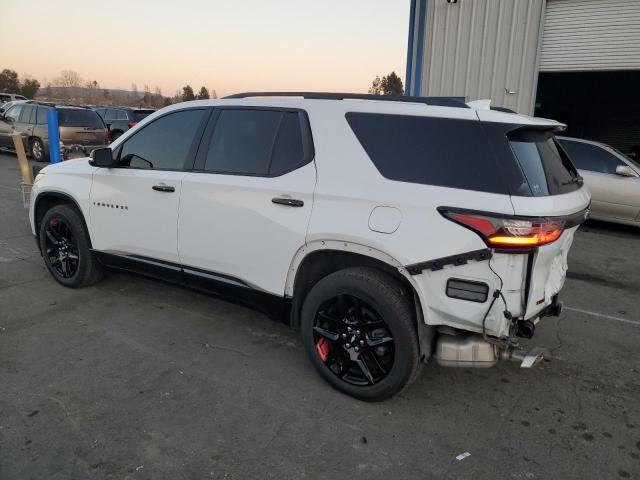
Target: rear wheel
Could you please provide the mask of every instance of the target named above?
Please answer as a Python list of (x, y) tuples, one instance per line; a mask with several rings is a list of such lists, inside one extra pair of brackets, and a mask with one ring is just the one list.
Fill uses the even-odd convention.
[(102, 277), (103, 269), (90, 250), (89, 236), (83, 221), (76, 209), (68, 205), (56, 205), (46, 212), (40, 224), (39, 239), (44, 262), (51, 275), (62, 285), (73, 288), (78, 288), (90, 285), (99, 281)]
[(36, 137), (31, 140), (30, 145), (30, 153), (33, 159), (40, 162), (48, 161), (48, 156), (45, 149), (43, 141), (39, 138)]
[(322, 376), (337, 389), (352, 396), (369, 401), (379, 401), (394, 395), (407, 386), (413, 378), (419, 366), (419, 351), (414, 312), (406, 292), (398, 282), (384, 273), (370, 268), (349, 268), (327, 276), (316, 284), (306, 297), (302, 310), (301, 325), (304, 346), (313, 364)]

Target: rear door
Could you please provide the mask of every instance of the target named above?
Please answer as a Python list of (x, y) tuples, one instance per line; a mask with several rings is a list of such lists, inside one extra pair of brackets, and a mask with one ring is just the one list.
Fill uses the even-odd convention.
[(312, 207), (313, 193), (316, 181), (313, 145), (306, 113), (295, 110), (244, 108), (227, 108), (217, 110), (205, 134), (199, 152), (195, 170), (184, 177), (178, 224), (178, 250), (188, 278), (197, 284), (210, 280), (254, 287), (278, 295), (284, 295), (286, 278), (292, 259), (299, 248), (304, 245)]
[(566, 139), (561, 139), (560, 142), (567, 152), (572, 161), (580, 171), (592, 195), (592, 215), (597, 218), (614, 220), (619, 219), (630, 221), (635, 220), (640, 213), (640, 182), (638, 177), (627, 177), (616, 174), (616, 167), (628, 164), (612, 152), (604, 148), (594, 144)]
[(91, 193), (91, 224), (93, 247), (98, 250), (146, 263), (152, 268), (164, 266), (176, 270), (174, 264), (178, 262), (177, 239), (177, 227), (178, 209), (185, 169), (192, 167), (195, 147), (201, 135), (205, 119), (210, 111), (203, 109), (188, 109), (171, 112), (156, 119), (117, 146), (114, 155), (119, 161), (119, 168), (96, 168)]

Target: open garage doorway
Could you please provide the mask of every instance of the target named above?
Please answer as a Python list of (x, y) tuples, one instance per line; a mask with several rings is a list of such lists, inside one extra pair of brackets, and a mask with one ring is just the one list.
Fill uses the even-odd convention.
[(640, 159), (640, 71), (607, 71), (605, 72), (541, 72), (539, 76), (536, 99), (535, 116), (554, 119), (569, 125), (565, 135), (603, 142)]

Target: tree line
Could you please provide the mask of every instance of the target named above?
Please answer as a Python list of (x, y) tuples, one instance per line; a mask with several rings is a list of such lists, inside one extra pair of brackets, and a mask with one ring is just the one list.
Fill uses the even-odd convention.
[(217, 98), (216, 91), (203, 86), (196, 94), (191, 86), (187, 85), (177, 90), (173, 96), (164, 96), (160, 87), (156, 85), (152, 91), (147, 83), (140, 90), (135, 83), (131, 84), (130, 90), (113, 89), (103, 88), (96, 79), (83, 79), (80, 74), (72, 70), (62, 70), (58, 76), (50, 80), (44, 80), (44, 88), (37, 79), (26, 76), (21, 80), (15, 70), (5, 69), (0, 72), (0, 92), (20, 94), (28, 98), (49, 101), (55, 101), (67, 103), (98, 105), (123, 105), (139, 107), (157, 108), (184, 101), (203, 99)]
[(3, 69), (0, 73), (0, 92), (23, 95), (28, 98), (33, 98), (40, 87), (40, 83), (35, 79), (28, 77), (19, 80), (18, 73), (10, 69)]

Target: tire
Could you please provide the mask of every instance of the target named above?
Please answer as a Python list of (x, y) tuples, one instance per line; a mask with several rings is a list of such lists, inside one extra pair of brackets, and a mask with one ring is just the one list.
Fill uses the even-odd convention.
[(35, 161), (41, 162), (45, 162), (49, 160), (49, 156), (46, 151), (44, 145), (43, 141), (39, 138), (35, 137), (30, 142), (30, 153), (32, 157)]
[[(313, 365), (327, 382), (340, 391), (365, 401), (380, 401), (399, 393), (414, 379), (421, 363), (414, 307), (406, 291), (395, 279), (377, 269), (357, 267), (338, 271), (322, 279), (313, 287), (304, 300), (301, 315), (301, 332), (304, 347)], [(369, 328), (368, 325), (381, 325), (386, 325), (380, 328)], [(358, 379), (358, 369), (362, 370), (362, 379)], [(366, 369), (361, 366), (362, 360), (368, 365)], [(331, 306), (337, 297), (337, 307)], [(348, 325), (362, 325), (353, 328)], [(334, 338), (338, 332), (340, 339)], [(351, 336), (356, 331), (358, 336)], [(344, 333), (350, 328), (350, 333)]]
[[(102, 266), (91, 252), (88, 232), (83, 219), (75, 207), (65, 204), (60, 204), (52, 207), (45, 213), (39, 226), (39, 242), (44, 261), (47, 268), (56, 281), (67, 287), (74, 288), (82, 288), (98, 282), (103, 277), (103, 270)], [(65, 239), (64, 243), (60, 240)]]

